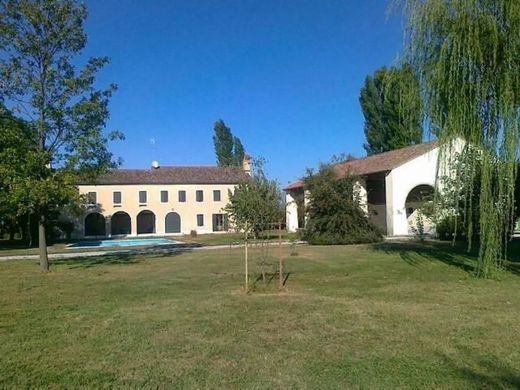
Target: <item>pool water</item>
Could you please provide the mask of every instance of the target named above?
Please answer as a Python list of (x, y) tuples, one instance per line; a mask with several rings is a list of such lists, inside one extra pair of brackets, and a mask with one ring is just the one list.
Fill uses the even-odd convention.
[(171, 245), (181, 243), (178, 241), (162, 238), (154, 239), (119, 239), (97, 240), (79, 241), (75, 243), (67, 245), (67, 249), (88, 248), (92, 248), (121, 247), (143, 246), (154, 245)]

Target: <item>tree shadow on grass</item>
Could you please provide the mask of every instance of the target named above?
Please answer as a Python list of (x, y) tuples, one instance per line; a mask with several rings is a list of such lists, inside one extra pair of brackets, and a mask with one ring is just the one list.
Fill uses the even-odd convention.
[[(419, 266), (423, 263), (431, 261), (440, 261), (448, 265), (459, 268), (469, 273), (474, 273), (477, 263), (478, 253), (474, 251), (468, 253), (464, 244), (457, 244), (453, 247), (450, 243), (429, 241), (425, 242), (398, 242), (386, 242), (372, 245), (372, 249), (382, 251), (388, 254), (398, 254), (403, 261), (413, 266)], [(512, 258), (505, 264), (505, 269), (512, 273), (520, 276), (520, 262)], [(518, 257), (520, 254), (516, 253)]]
[(466, 380), (470, 382), (478, 388), (501, 389), (520, 389), (520, 376), (519, 372), (509, 365), (501, 361), (495, 357), (488, 356), (484, 357), (477, 357), (475, 353), (463, 348), (463, 356), (455, 358), (442, 353), (436, 353), (443, 360), (445, 365), (450, 367)]
[(67, 258), (55, 258), (51, 260), (51, 263), (57, 265), (68, 265), (70, 269), (79, 268), (89, 268), (102, 265), (130, 265), (139, 263), (146, 260), (177, 256), (192, 251), (192, 247), (167, 248), (155, 247), (127, 252), (117, 252), (95, 256), (91, 256)]

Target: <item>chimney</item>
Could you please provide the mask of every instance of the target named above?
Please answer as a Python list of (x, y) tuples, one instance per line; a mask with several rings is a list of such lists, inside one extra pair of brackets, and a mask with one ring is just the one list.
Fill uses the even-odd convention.
[(251, 171), (252, 159), (248, 154), (245, 154), (244, 157), (242, 165), (244, 172), (250, 176), (252, 175)]

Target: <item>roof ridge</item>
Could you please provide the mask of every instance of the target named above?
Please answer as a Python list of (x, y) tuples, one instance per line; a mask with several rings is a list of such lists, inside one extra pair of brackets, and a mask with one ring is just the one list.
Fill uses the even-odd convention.
[(332, 165), (335, 166), (343, 164), (347, 164), (353, 162), (366, 160), (372, 158), (379, 158), (387, 156), (391, 154), (396, 154), (400, 152), (418, 147), (422, 147), (436, 143), (438, 143), (438, 140), (429, 140), (431, 141), (411, 145), (383, 152), (365, 156), (360, 158), (355, 158), (351, 160), (340, 162)]
[[(102, 175), (96, 179), (92, 180), (92, 184), (174, 184), (237, 184), (250, 176), (240, 167), (195, 166), (165, 166), (160, 168), (132, 169), (123, 168), (121, 169), (115, 169)], [(81, 184), (88, 184), (88, 182), (80, 183)]]
[[(336, 163), (331, 165), (341, 177), (346, 174), (361, 175), (365, 175), (392, 170), (399, 167), (408, 162), (438, 147), (438, 140), (430, 140), (430, 141), (405, 147), (352, 160)], [(288, 185), (286, 190), (303, 186), (302, 178)]]
[(191, 168), (212, 169), (210, 168), (217, 169), (238, 169), (242, 170), (242, 167), (234, 166), (229, 166), (223, 167), (212, 165), (161, 165), (157, 168), (150, 167), (146, 168), (115, 168), (109, 172), (118, 171), (142, 171), (159, 170), (162, 168)]

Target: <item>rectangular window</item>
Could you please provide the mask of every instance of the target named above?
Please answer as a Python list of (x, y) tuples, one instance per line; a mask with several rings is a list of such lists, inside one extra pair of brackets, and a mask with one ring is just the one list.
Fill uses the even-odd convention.
[(163, 203), (167, 203), (168, 201), (168, 191), (161, 191), (160, 195), (161, 197), (161, 202)]
[(181, 202), (186, 202), (186, 191), (182, 190), (181, 189), (178, 193), (178, 201)]
[(91, 205), (97, 204), (97, 193), (95, 192), (88, 192), (87, 199), (88, 204), (93, 204)]
[(201, 190), (197, 190), (196, 193), (196, 201), (199, 202), (203, 202), (203, 191)]
[(147, 203), (147, 192), (145, 191), (139, 191), (139, 204), (140, 202), (142, 204)]
[(213, 193), (213, 200), (217, 202), (221, 201), (221, 191), (219, 190), (214, 190)]
[(229, 230), (228, 229), (228, 219), (226, 214), (213, 214), (212, 223), (212, 227), (214, 232), (225, 231)]
[(122, 200), (121, 192), (117, 191), (115, 192), (113, 192), (113, 203), (116, 204), (121, 204)]
[(204, 215), (202, 214), (197, 214), (197, 226), (204, 226)]

